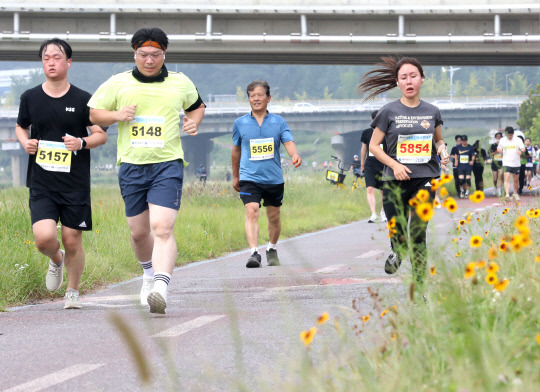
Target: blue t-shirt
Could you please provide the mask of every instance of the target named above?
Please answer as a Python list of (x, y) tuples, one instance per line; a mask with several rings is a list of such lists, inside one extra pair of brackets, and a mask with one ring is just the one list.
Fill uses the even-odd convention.
[[(280, 158), (280, 143), (285, 143), (290, 141), (294, 141), (291, 130), (284, 119), (280, 116), (270, 113), (265, 116), (261, 127), (251, 114), (247, 114), (235, 120), (233, 128), (233, 145), (241, 147), (240, 170), (240, 181), (250, 181), (262, 184), (280, 184), (284, 182), (283, 177)], [(273, 157), (271, 156), (266, 159), (255, 160), (251, 159), (252, 147), (259, 143), (264, 146), (268, 144), (263, 140), (273, 138)]]

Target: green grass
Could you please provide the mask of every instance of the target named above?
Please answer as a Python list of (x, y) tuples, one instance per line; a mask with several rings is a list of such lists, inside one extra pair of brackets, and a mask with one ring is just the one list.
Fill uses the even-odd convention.
[[(540, 235), (540, 218), (530, 219), (530, 237), (534, 243), (518, 251), (498, 252), (493, 260), (488, 259), (488, 249), (498, 247), (503, 236), (509, 241), (518, 231), (514, 224), (517, 217), (525, 215), (525, 208), (532, 207), (510, 206), (510, 212), (504, 217), (501, 213), (502, 207), (483, 213), (477, 223), (477, 215), (461, 230), (454, 229), (448, 239), (434, 251), (428, 265), (436, 267), (436, 273), (428, 276), (425, 289), (427, 302), (417, 295), (412, 299), (397, 295), (386, 297), (374, 292), (355, 301), (372, 304), (370, 312), (361, 312), (354, 309), (330, 315), (330, 321), (320, 326), (311, 345), (305, 349), (299, 338), (296, 356), (292, 356), (287, 372), (291, 375), (281, 381), (263, 386), (262, 390), (301, 391), (470, 391), (540, 391), (540, 251), (536, 240)], [(486, 282), (486, 268), (476, 268), (474, 277), (466, 278), (464, 274), (467, 263), (482, 260), (496, 263), (501, 268), (497, 273), (498, 280), (509, 279), (507, 288), (499, 292)], [(482, 247), (471, 248), (468, 241), (473, 234), (484, 237)], [(455, 257), (457, 248), (462, 251), (461, 257)], [(366, 323), (361, 320), (368, 314), (371, 318)]]
[[(244, 230), (245, 212), (243, 205), (230, 183), (209, 181), (207, 185), (187, 181), (183, 190), (182, 204), (175, 229), (178, 251), (177, 265), (221, 256), (247, 247)], [(28, 192), (26, 188), (7, 188), (0, 193), (0, 219), (3, 223), (0, 246), (3, 250), (0, 262), (0, 309), (45, 298), (62, 295), (64, 291), (54, 294), (47, 292), (44, 282), (48, 259), (39, 253), (34, 245), (28, 206)], [(86, 256), (86, 265), (82, 280), (81, 291), (85, 292), (109, 283), (121, 281), (140, 275), (140, 268), (131, 249), (123, 202), (117, 186), (100, 186), (92, 188), (93, 219), (93, 231), (83, 233), (83, 245)], [(325, 180), (322, 172), (315, 173), (305, 170), (305, 174), (294, 172), (286, 173), (285, 195), (282, 210), (282, 230), (281, 239), (342, 224), (367, 217), (369, 212), (366, 203), (365, 190), (335, 189)], [(260, 220), (260, 243), (264, 244), (268, 240), (266, 215), (263, 208)]]

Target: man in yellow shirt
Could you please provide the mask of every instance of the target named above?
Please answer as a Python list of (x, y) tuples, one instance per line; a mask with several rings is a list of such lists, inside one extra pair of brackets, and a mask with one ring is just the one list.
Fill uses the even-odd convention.
[(168, 40), (166, 35), (160, 28), (142, 28), (134, 34), (131, 41), (136, 65), (133, 70), (114, 75), (98, 89), (89, 102), (91, 120), (96, 124), (109, 125), (118, 122), (118, 144), (117, 163), (120, 167), (118, 176), (130, 231), (132, 248), (144, 271), (141, 293), (141, 304), (150, 306), (150, 313), (165, 313), (167, 301), (167, 288), (177, 259), (177, 249), (174, 234), (174, 226), (180, 204), (185, 163), (179, 132), (181, 110), (185, 112), (182, 130), (189, 135), (196, 135), (206, 109), (193, 83), (184, 74), (168, 71), (164, 64)]

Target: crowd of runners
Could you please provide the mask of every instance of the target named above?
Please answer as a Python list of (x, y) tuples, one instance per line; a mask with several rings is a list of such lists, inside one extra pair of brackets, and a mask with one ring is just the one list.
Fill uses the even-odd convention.
[[(49, 258), (46, 286), (51, 291), (59, 290), (63, 281), (63, 266), (67, 269), (68, 282), (64, 308), (81, 308), (78, 289), (85, 262), (81, 233), (92, 229), (90, 194), (90, 150), (107, 142), (107, 127), (118, 122), (118, 176), (133, 251), (143, 271), (140, 303), (154, 313), (164, 314), (167, 306), (167, 292), (177, 257), (174, 229), (181, 201), (185, 162), (179, 130), (190, 136), (197, 135), (206, 107), (193, 83), (182, 73), (169, 71), (164, 64), (168, 45), (167, 35), (160, 28), (142, 28), (132, 36), (131, 45), (135, 62), (133, 69), (112, 76), (91, 95), (68, 82), (67, 75), (72, 63), (72, 50), (67, 42), (55, 38), (44, 42), (39, 50), (46, 81), (22, 94), (16, 128), (17, 138), (29, 156), (27, 185), (30, 189), (29, 203), (33, 232), (38, 250)], [(425, 275), (427, 259), (426, 234), (428, 223), (418, 218), (407, 202), (421, 193), (433, 200), (432, 183), (451, 162), (456, 180), (456, 189), (461, 197), (467, 197), (471, 187), (471, 172), (475, 177), (476, 190), (484, 188), (482, 176), (485, 164), (491, 163), (497, 195), (502, 196), (503, 181), (506, 196), (510, 195), (509, 185), (512, 181), (516, 199), (538, 173), (539, 145), (532, 146), (530, 139), (521, 140), (512, 127), (506, 127), (504, 138), (500, 131), (487, 154), (478, 141), (469, 146), (466, 134), (456, 137), (456, 144), (449, 154), (441, 130), (443, 121), (439, 108), (419, 99), (425, 75), (421, 65), (416, 59), (385, 57), (378, 68), (366, 74), (359, 88), (373, 97), (397, 86), (401, 91), (401, 98), (372, 113), (371, 127), (363, 133), (360, 157), (356, 156), (351, 170), (365, 173), (368, 203), (372, 214), (368, 222), (376, 221), (375, 189), (380, 190), (383, 202), (380, 219), (395, 222), (395, 234), (391, 239), (392, 252), (385, 262), (385, 272), (394, 274), (405, 257), (410, 257), (415, 281), (421, 286)], [(254, 80), (245, 88), (252, 111), (234, 121), (232, 140), (232, 184), (246, 208), (245, 232), (250, 251), (245, 267), (258, 268), (264, 263), (258, 250), (260, 206), (266, 207), (269, 240), (265, 254), (267, 265), (281, 265), (276, 246), (281, 232), (280, 208), (283, 202), (284, 186), (280, 149), (282, 144), (295, 168), (302, 164), (291, 130), (283, 118), (267, 111), (271, 99), (270, 86), (263, 80)], [(61, 221), (61, 244), (57, 238), (57, 223)], [(200, 178), (206, 179), (206, 170), (201, 167)]]

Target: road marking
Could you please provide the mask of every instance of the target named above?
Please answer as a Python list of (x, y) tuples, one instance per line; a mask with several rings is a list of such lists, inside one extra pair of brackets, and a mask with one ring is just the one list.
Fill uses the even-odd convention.
[(203, 316), (178, 325), (153, 335), (151, 337), (175, 337), (183, 334), (200, 327), (217, 320), (226, 316), (224, 315), (215, 315), (213, 316)]
[(319, 269), (313, 272), (321, 274), (322, 273), (330, 273), (343, 268), (347, 267), (347, 265), (345, 264), (339, 264), (335, 265), (330, 265), (323, 268)]
[(131, 307), (134, 305), (130, 304), (105, 304), (93, 302), (84, 302), (84, 305), (87, 306), (92, 306), (108, 308), (114, 308), (127, 307)]
[(343, 285), (354, 284), (377, 283), (402, 283), (402, 279), (399, 277), (391, 277), (387, 278), (386, 277), (382, 278), (373, 278), (369, 279), (355, 278), (335, 279), (331, 278), (326, 278), (322, 279), (319, 283), (321, 285)]
[(306, 284), (308, 285), (301, 285), (283, 286), (273, 287), (265, 290), (254, 295), (253, 296), (254, 299), (266, 299), (270, 298), (275, 299), (279, 299), (281, 295), (283, 295), (286, 291), (291, 290), (310, 288), (315, 288), (320, 285)]
[(43, 390), (84, 374), (95, 370), (105, 365), (106, 364), (79, 364), (71, 366), (50, 374), (11, 388), (3, 391), (4, 392), (35, 392)]
[(366, 258), (369, 258), (374, 257), (384, 252), (384, 250), (372, 250), (359, 256), (354, 257), (360, 259)]
[(94, 301), (130, 301), (134, 300), (138, 301), (140, 298), (140, 294), (133, 294), (129, 295), (123, 295), (101, 296), (92, 296), (80, 298), (82, 302), (87, 301), (93, 302)]

